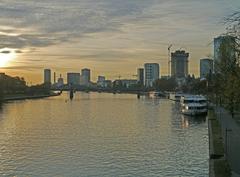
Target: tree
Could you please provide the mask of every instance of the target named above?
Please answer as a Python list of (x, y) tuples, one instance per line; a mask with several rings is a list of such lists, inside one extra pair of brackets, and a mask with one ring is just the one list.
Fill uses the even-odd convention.
[(225, 107), (229, 110), (233, 117), (235, 112), (235, 111), (240, 103), (240, 94), (239, 90), (240, 86), (240, 78), (239, 57), (239, 47), (236, 36), (226, 36), (228, 37), (224, 38), (220, 46), (219, 51), (219, 57), (215, 63), (215, 73), (217, 77), (216, 76), (215, 85), (216, 93), (221, 93), (219, 94), (223, 96), (221, 97), (220, 95), (220, 102), (223, 102)]
[(156, 80), (154, 84), (154, 88), (159, 91), (175, 91), (175, 90), (177, 86), (177, 84), (174, 78), (168, 78), (170, 79), (162, 78), (157, 80)]

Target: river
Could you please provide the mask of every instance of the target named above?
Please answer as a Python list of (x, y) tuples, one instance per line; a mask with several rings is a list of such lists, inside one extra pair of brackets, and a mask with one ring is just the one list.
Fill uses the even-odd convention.
[(197, 118), (189, 117), (185, 117), (179, 113), (179, 105), (167, 99), (151, 99), (143, 97), (138, 100), (136, 95), (124, 94), (94, 93), (79, 93), (75, 95), (74, 99), (70, 102), (68, 93), (63, 93), (61, 96), (35, 100), (17, 101), (11, 102), (3, 105), (0, 112), (0, 176), (12, 176), (23, 177), (28, 176), (53, 177), (55, 176), (60, 177), (64, 176), (69, 177), (81, 176), (85, 177), (102, 176), (135, 176), (139, 177), (143, 176), (182, 177), (203, 177), (208, 176), (208, 169), (209, 163), (207, 118), (203, 117)]

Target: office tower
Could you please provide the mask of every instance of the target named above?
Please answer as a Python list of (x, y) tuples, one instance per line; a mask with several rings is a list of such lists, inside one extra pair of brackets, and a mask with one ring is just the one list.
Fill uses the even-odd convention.
[(138, 68), (137, 71), (137, 78), (138, 84), (143, 85), (144, 85), (144, 69), (142, 68)]
[(154, 83), (157, 79), (159, 79), (160, 68), (158, 63), (146, 63), (145, 65), (144, 63), (145, 76), (144, 74), (145, 81), (144, 85), (147, 87), (152, 87)]
[(188, 76), (188, 63), (189, 53), (187, 53), (183, 50), (178, 50), (173, 53), (171, 53), (171, 76), (177, 78), (183, 78)]
[(210, 74), (213, 72), (213, 60), (208, 58), (203, 58), (205, 59), (201, 59), (200, 62), (200, 78), (205, 78)]
[(80, 83), (80, 73), (67, 73), (67, 83), (70, 87), (70, 85), (73, 86), (78, 86)]
[(82, 78), (82, 85), (87, 86), (89, 86), (91, 77), (91, 74), (90, 69), (84, 68), (83, 70), (82, 68), (82, 73), (81, 78), (82, 76), (81, 80)]
[(44, 84), (51, 84), (51, 70), (49, 69), (44, 69)]

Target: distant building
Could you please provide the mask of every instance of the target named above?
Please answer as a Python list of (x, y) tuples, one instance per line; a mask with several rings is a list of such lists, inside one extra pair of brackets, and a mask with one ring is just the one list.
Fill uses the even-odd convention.
[(110, 80), (105, 80), (103, 83), (103, 87), (106, 88), (111, 88), (112, 86), (112, 81)]
[(64, 78), (63, 80), (62, 75), (60, 75), (59, 79), (58, 77), (57, 87), (61, 87), (64, 86)]
[(173, 53), (171, 53), (171, 76), (177, 78), (183, 78), (188, 76), (188, 63), (189, 53), (187, 53), (183, 50), (178, 50)]
[(200, 77), (202, 78), (206, 78), (209, 74), (213, 72), (213, 60), (208, 58), (204, 58), (206, 59), (201, 59), (200, 62)]
[(102, 87), (104, 87), (105, 77), (103, 76), (98, 76), (97, 85), (97, 86)]
[(102, 88), (111, 88), (112, 86), (112, 81), (110, 80), (105, 80), (103, 81), (102, 81), (99, 83), (97, 85)]
[(137, 78), (138, 84), (143, 85), (144, 85), (144, 68), (138, 68), (137, 73)]
[(80, 73), (67, 73), (67, 83), (70, 87), (70, 85), (74, 86), (78, 86), (80, 83)]
[(51, 70), (49, 69), (44, 69), (44, 84), (51, 84)]
[(220, 49), (221, 45), (227, 42), (229, 42), (233, 44), (232, 46), (228, 46), (230, 47), (229, 49), (233, 51), (229, 53), (232, 53), (232, 56), (230, 57), (234, 57), (235, 55), (235, 49), (232, 47), (235, 45), (235, 41), (236, 42), (234, 37), (232, 36), (226, 35), (224, 36), (219, 36), (215, 38), (214, 39), (214, 69), (217, 62), (219, 62), (220, 56), (221, 58), (220, 53)]
[(90, 85), (91, 73), (90, 69), (85, 68), (83, 69), (82, 69), (81, 73), (82, 71), (81, 76), (81, 85), (88, 86)]
[(158, 63), (146, 63), (145, 65), (144, 63), (144, 68), (145, 72), (144, 77), (145, 80), (144, 85), (147, 87), (152, 87), (154, 83), (157, 79), (159, 79), (160, 68)]
[(138, 82), (137, 80), (131, 79), (120, 79), (122, 80), (119, 79), (117, 80), (115, 80), (114, 83), (115, 87), (122, 87), (129, 88), (136, 85)]
[(98, 82), (102, 82), (105, 81), (105, 76), (98, 76)]

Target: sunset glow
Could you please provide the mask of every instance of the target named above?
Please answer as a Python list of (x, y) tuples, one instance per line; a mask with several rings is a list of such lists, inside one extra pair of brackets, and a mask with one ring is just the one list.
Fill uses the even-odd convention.
[(5, 48), (6, 49), (1, 49), (0, 52), (0, 67), (6, 67), (10, 61), (14, 60), (16, 58), (16, 54), (13, 49), (9, 49)]

